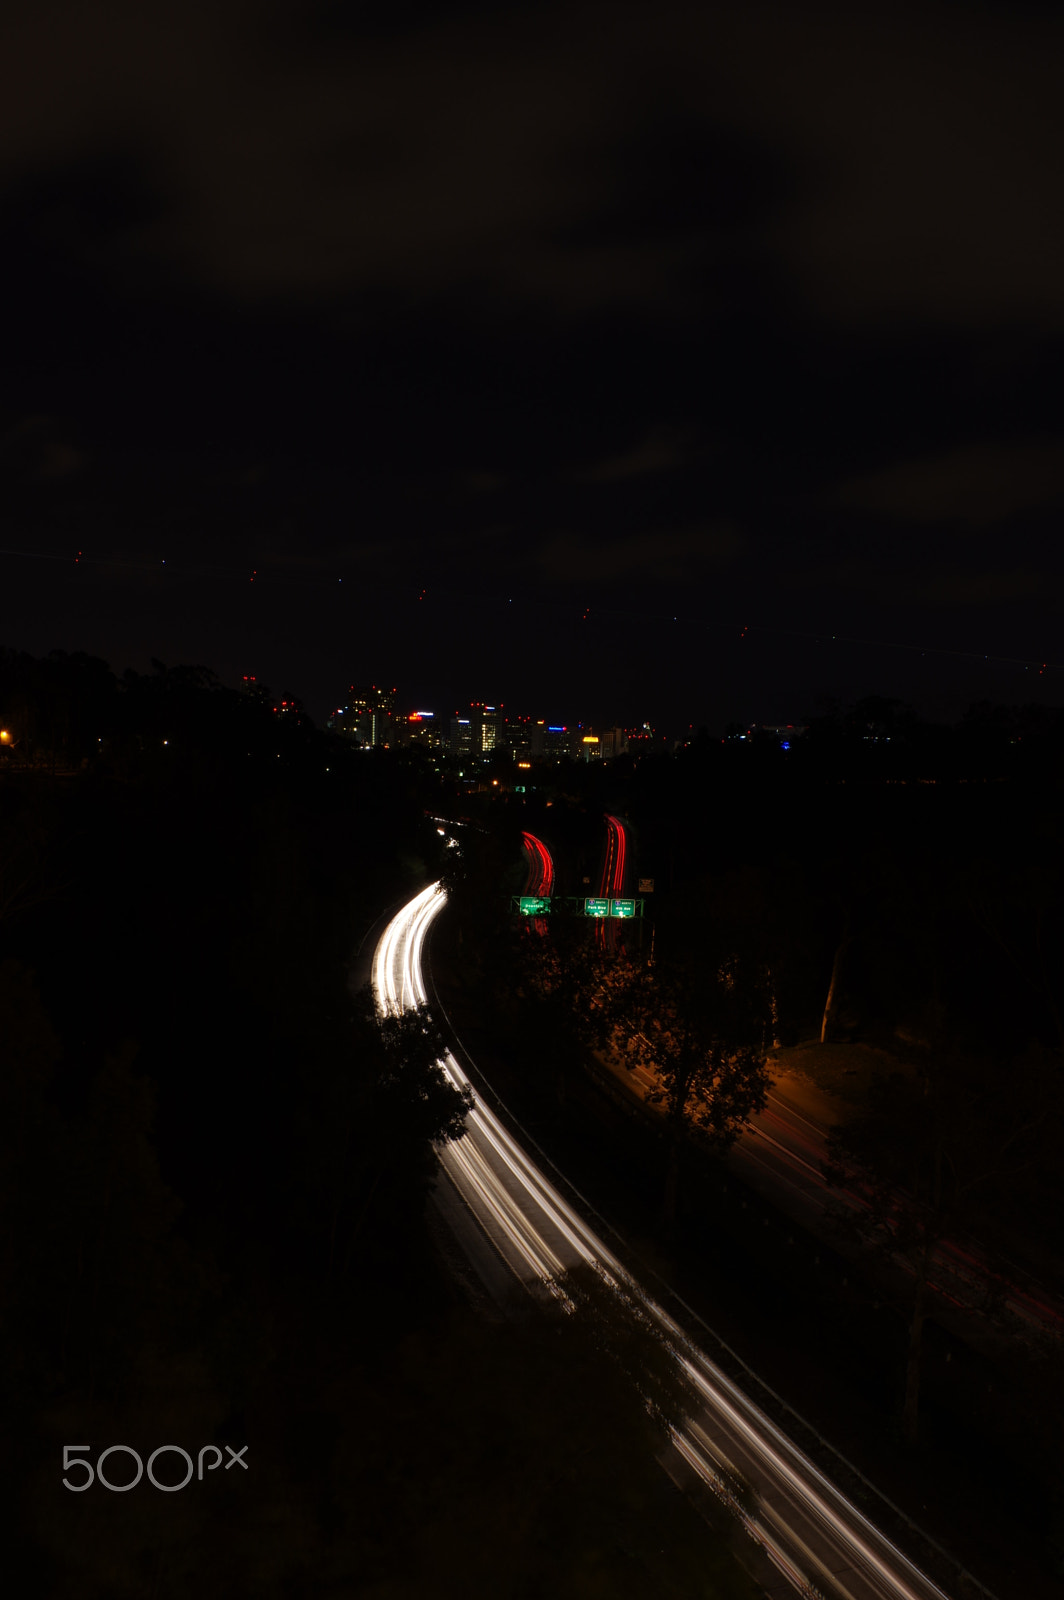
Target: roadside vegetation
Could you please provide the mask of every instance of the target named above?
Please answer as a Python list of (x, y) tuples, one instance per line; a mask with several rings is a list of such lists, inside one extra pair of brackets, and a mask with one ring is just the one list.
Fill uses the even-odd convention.
[[(558, 1162), (716, 1322), (755, 1350), (761, 1303), (774, 1302), (791, 1356), (770, 1341), (761, 1356), (827, 1417), (839, 1399), (833, 1435), (934, 1527), (936, 1505), (1013, 1588), (1064, 1575), (1064, 1396), (1060, 1340), (1019, 1328), (999, 1292), (1011, 1269), (1032, 1273), (1058, 1294), (1064, 1286), (1064, 1185), (1056, 1155), (1064, 1128), (1061, 973), (1064, 969), (1064, 840), (1058, 823), (1064, 720), (1054, 712), (976, 708), (956, 729), (935, 730), (882, 701), (831, 713), (786, 755), (770, 740), (742, 746), (699, 738), (674, 755), (555, 770), (524, 805), (503, 798), (481, 816), (514, 870), (519, 822), (548, 841), (564, 896), (592, 874), (605, 811), (628, 813), (639, 822), (639, 874), (655, 880), (641, 945), (611, 959), (586, 931), (553, 915), (534, 932), (507, 918), (502, 876), (465, 897), (458, 882), (452, 914), (485, 962), (475, 974), (441, 950), (435, 959), (456, 1021), (504, 1093)], [(677, 1033), (710, 1028), (718, 976), (732, 962), (752, 977), (745, 992), (752, 1011), (764, 975), (773, 1059), (795, 1064), (839, 1103), (831, 1170), (858, 1176), (871, 1205), (856, 1239), (869, 1269), (809, 1238), (714, 1164), (750, 1106), (710, 1073), (690, 1100), (671, 1058)], [(926, 1272), (936, 1242), (958, 1232), (996, 1271), (980, 1314), (994, 1338), (975, 1354), (944, 1328)], [(586, 1070), (606, 1048), (656, 1079), (662, 1109), (683, 1105), (682, 1140), (617, 1100), (604, 1073)], [(688, 974), (674, 1011), (656, 979), (682, 951)], [(884, 1253), (904, 1269), (885, 1302), (877, 1264)], [(1009, 1462), (1008, 1509), (1000, 1503), (1002, 1471), (981, 1475), (979, 1461)], [(867, 1403), (867, 1425), (855, 1440), (843, 1420), (848, 1392), (851, 1416)], [(995, 1554), (986, 1549), (991, 1523), (1015, 1517)], [(1022, 1550), (1035, 1564), (1020, 1581), (1010, 1565)], [(726, 1056), (742, 1061), (741, 1029)], [(713, 1101), (724, 1137), (711, 1138)], [(747, 1326), (731, 1322), (741, 1302)]]
[[(18, 759), (0, 769), (0, 1385), (8, 1436), (0, 1482), (14, 1531), (5, 1555), (41, 1600), (353, 1594), (397, 1600), (470, 1593), (752, 1598), (726, 1528), (709, 1531), (655, 1465), (671, 1394), (664, 1378), (644, 1397), (629, 1383), (632, 1331), (597, 1323), (593, 1331), (524, 1299), (508, 1319), (488, 1319), (465, 1303), (443, 1269), (425, 1218), (440, 1145), (461, 1136), (467, 1104), (438, 1069), (439, 1031), (425, 1011), (381, 1024), (356, 972), (381, 912), (443, 869), (435, 774), (401, 755), (360, 756), (269, 699), (231, 693), (203, 668), (163, 668), (117, 681), (99, 661), (61, 656), (44, 662), (0, 657), (0, 710), (19, 732)], [(248, 1447), (248, 1470), (219, 1470), (169, 1496), (142, 1482), (127, 1494), (64, 1489), (63, 1448), (129, 1445), (146, 1460), (158, 1445)], [(123, 1455), (109, 1462), (116, 1483), (133, 1475)]]

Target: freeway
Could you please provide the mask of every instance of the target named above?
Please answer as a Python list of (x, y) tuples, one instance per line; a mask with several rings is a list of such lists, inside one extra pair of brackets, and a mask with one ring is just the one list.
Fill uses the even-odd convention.
[[(486, 1257), (531, 1291), (564, 1294), (563, 1272), (582, 1263), (593, 1267), (610, 1289), (657, 1324), (700, 1398), (700, 1407), (673, 1435), (670, 1469), (678, 1481), (685, 1472), (730, 1504), (770, 1564), (774, 1579), (764, 1587), (773, 1596), (830, 1596), (832, 1600), (946, 1600), (945, 1594), (845, 1497), (828, 1478), (717, 1364), (712, 1362), (659, 1303), (646, 1292), (508, 1130), (483, 1097), (477, 1095), (463, 1138), (439, 1151), (448, 1204), (473, 1224), (481, 1263)], [(422, 959), (429, 929), (446, 901), (439, 885), (431, 885), (405, 905), (387, 926), (374, 954), (373, 981), (380, 1008), (395, 1011), (427, 1001)], [(441, 1064), (458, 1086), (469, 1086), (469, 1077), (450, 1051)], [(752, 1486), (755, 1498), (739, 1507), (728, 1485), (737, 1479)]]
[[(856, 1257), (860, 1247), (844, 1241), (834, 1223), (835, 1212), (849, 1212), (859, 1228), (869, 1211), (869, 1200), (858, 1179), (830, 1188), (823, 1172), (831, 1124), (844, 1120), (845, 1108), (793, 1073), (778, 1073), (770, 1061), (774, 1079), (764, 1110), (754, 1114), (725, 1159), (744, 1180), (808, 1231), (828, 1243), (833, 1250)], [(934, 1296), (934, 1315), (944, 1327), (979, 1347), (991, 1349), (1002, 1336), (1060, 1336), (1064, 1329), (1064, 1302), (1026, 1269), (998, 1252), (994, 1265), (976, 1240), (958, 1235), (939, 1242), (934, 1251), (928, 1286)], [(659, 1083), (653, 1070), (642, 1065), (631, 1068), (603, 1055), (599, 1064), (642, 1101)], [(905, 1280), (914, 1277), (914, 1266), (902, 1253), (877, 1267), (877, 1280), (889, 1297), (905, 1291)], [(658, 1106), (648, 1108), (655, 1117), (664, 1114)]]
[(614, 815), (607, 815), (605, 819), (607, 824), (607, 835), (598, 895), (605, 898), (624, 896), (628, 867), (627, 830), (622, 819)]
[[(623, 819), (609, 813), (605, 818), (607, 829), (598, 889), (599, 897), (605, 899), (624, 898), (630, 873), (631, 852), (628, 845), (627, 829)], [(597, 928), (597, 938), (604, 949), (615, 950), (624, 944), (624, 935), (619, 931), (616, 923), (612, 920), (600, 922)]]
[(549, 851), (543, 841), (525, 830), (522, 836), (527, 865), (527, 873), (524, 893), (529, 896), (550, 897), (554, 892), (555, 875), (553, 861)]
[[(869, 1205), (857, 1181), (829, 1190), (822, 1167), (828, 1156), (828, 1136), (832, 1123), (843, 1121), (847, 1110), (794, 1072), (774, 1072), (774, 1083), (763, 1112), (756, 1114), (728, 1157), (732, 1164), (794, 1219), (840, 1246), (828, 1220), (827, 1203), (848, 1210), (859, 1223)], [(977, 1241), (959, 1235), (940, 1241), (935, 1250), (929, 1287), (939, 1296), (939, 1318), (971, 1338), (974, 1333), (972, 1315), (997, 1299), (999, 1316), (1006, 1312), (1016, 1330), (1059, 1336), (1064, 1329), (1064, 1304), (1020, 1265), (1000, 1258), (994, 1267)], [(894, 1258), (896, 1267), (911, 1278), (914, 1268), (900, 1254)]]
[[(522, 835), (524, 852), (526, 860), (526, 881), (524, 891), (526, 896), (549, 898), (554, 894), (555, 873), (553, 860), (547, 847), (541, 839), (525, 830)], [(531, 926), (540, 937), (546, 937), (548, 931), (545, 917), (539, 916), (532, 919)]]

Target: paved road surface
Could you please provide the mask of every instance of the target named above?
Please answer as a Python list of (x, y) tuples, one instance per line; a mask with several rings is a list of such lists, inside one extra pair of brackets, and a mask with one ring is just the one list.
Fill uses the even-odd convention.
[[(727, 1495), (726, 1474), (737, 1475), (755, 1488), (756, 1502), (743, 1521), (778, 1575), (767, 1591), (779, 1596), (830, 1594), (836, 1600), (945, 1600), (941, 1591), (854, 1507), (774, 1423), (687, 1336), (659, 1304), (637, 1284), (614, 1254), (568, 1203), (481, 1097), (469, 1116), (467, 1136), (440, 1152), (448, 1196), (463, 1241), (473, 1239), (488, 1277), (503, 1270), (533, 1292), (564, 1292), (555, 1282), (567, 1268), (590, 1263), (612, 1290), (656, 1319), (701, 1398), (702, 1406), (674, 1435), (672, 1471), (691, 1474), (723, 1498)], [(435, 884), (411, 900), (388, 924), (374, 954), (374, 983), (381, 1007), (399, 1009), (426, 1000), (422, 961), (425, 937), (445, 898)], [(452, 1053), (442, 1063), (457, 1085), (470, 1082)]]

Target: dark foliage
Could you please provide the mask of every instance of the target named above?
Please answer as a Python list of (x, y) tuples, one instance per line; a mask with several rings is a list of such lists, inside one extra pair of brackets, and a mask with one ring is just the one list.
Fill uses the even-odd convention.
[[(655, 1467), (662, 1422), (683, 1399), (665, 1364), (650, 1362), (642, 1396), (630, 1380), (646, 1353), (640, 1329), (595, 1302), (595, 1285), (570, 1284), (588, 1314), (577, 1319), (524, 1305), (517, 1321), (490, 1326), (458, 1307), (429, 1247), (424, 1208), (441, 1142), (460, 1137), (468, 1104), (436, 1065), (443, 1041), (425, 1009), (380, 1022), (367, 989), (352, 988), (352, 955), (381, 907), (418, 887), (443, 858), (416, 763), (358, 757), (259, 699), (230, 694), (203, 668), (164, 669), (117, 683), (91, 662), (62, 665), (99, 689), (97, 749), (43, 721), (38, 690), (53, 668), (19, 658), (16, 672), (29, 687), (24, 737), (0, 784), (0, 990), (5, 1070), (0, 1076), (0, 1387), (9, 1436), (0, 1485), (19, 1528), (6, 1557), (43, 1598), (339, 1593), (402, 1597), (493, 1590), (501, 1572), (510, 1593), (748, 1596), (723, 1534), (712, 1538)], [(142, 1482), (127, 1494), (64, 1489), (63, 1446), (128, 1444), (146, 1458), (161, 1444), (248, 1446), (250, 1471), (220, 1469), (171, 1497)], [(472, 937), (490, 915), (464, 867), (453, 875)], [(126, 1482), (131, 1463), (119, 1455), (111, 1479)]]

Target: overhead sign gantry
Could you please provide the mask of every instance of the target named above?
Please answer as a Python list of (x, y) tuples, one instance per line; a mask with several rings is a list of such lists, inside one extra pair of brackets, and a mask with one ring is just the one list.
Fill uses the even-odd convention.
[(630, 919), (644, 917), (644, 899), (619, 899), (580, 897), (510, 896), (510, 910), (521, 915), (530, 916), (541, 916), (549, 913), (554, 905), (563, 908), (570, 914), (576, 913), (596, 919)]

